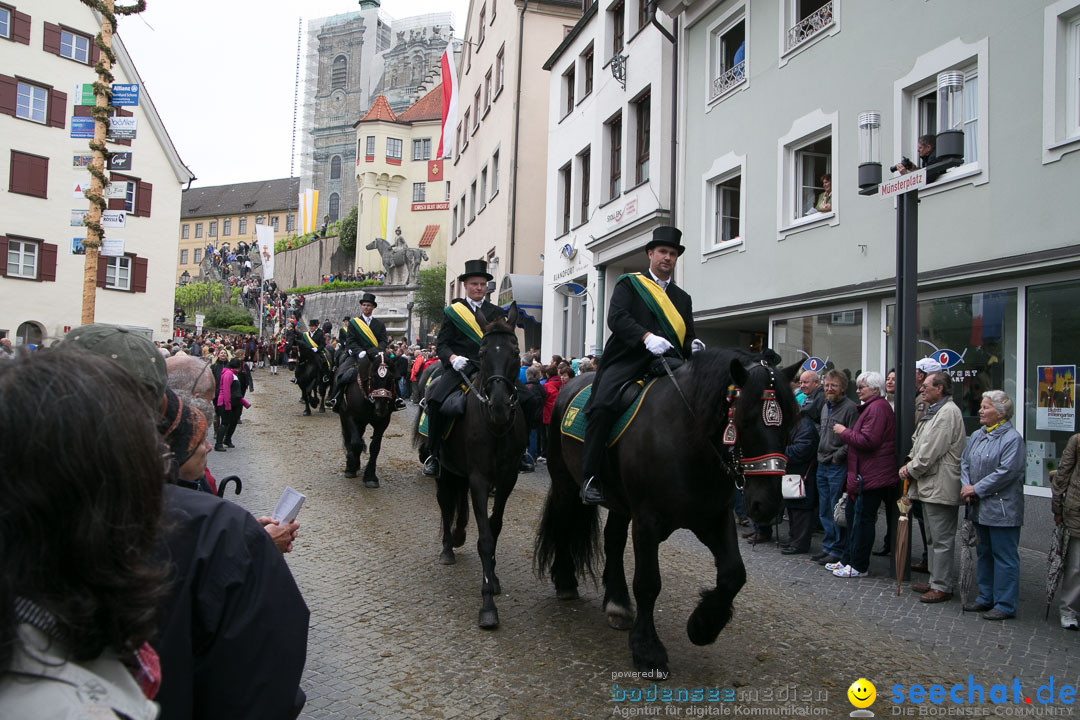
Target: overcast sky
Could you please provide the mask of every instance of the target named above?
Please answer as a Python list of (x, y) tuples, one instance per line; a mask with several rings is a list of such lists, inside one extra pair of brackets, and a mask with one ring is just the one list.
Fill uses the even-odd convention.
[[(357, 0), (148, 0), (146, 12), (119, 18), (120, 34), (182, 159), (198, 178), (192, 186), (207, 186), (289, 176), (298, 28), (300, 18), (305, 20), (360, 10)], [(383, 0), (382, 9), (395, 19), (429, 13), (450, 11), (455, 15), (455, 36), (462, 36), (469, 0)], [(299, 133), (303, 113), (297, 114), (297, 152), (302, 142)]]

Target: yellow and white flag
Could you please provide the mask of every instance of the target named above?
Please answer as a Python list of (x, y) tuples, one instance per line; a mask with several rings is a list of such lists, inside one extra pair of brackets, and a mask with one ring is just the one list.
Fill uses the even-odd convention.
[(300, 221), (299, 234), (305, 234), (313, 232), (317, 229), (318, 191), (313, 189), (309, 189), (300, 193), (299, 198)]
[(380, 237), (390, 240), (393, 235), (394, 227), (395, 229), (396, 212), (398, 201), (396, 197), (385, 197), (380, 197)]

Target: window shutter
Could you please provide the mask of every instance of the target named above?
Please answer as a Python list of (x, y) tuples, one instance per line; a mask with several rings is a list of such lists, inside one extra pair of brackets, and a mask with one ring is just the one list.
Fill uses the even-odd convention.
[(107, 200), (107, 210), (124, 210), (126, 206), (125, 199), (119, 198), (111, 198)]
[(148, 259), (136, 256), (135, 255), (132, 259), (133, 270), (132, 273), (132, 292), (145, 293), (147, 285)]
[(90, 38), (90, 52), (89, 63), (92, 67), (96, 65), (100, 58), (100, 48), (96, 44), (96, 39), (92, 35)]
[(91, 116), (91, 106), (85, 105), (76, 105), (73, 112), (74, 116), (85, 117)]
[(17, 80), (13, 77), (0, 75), (0, 113), (15, 116), (16, 112), (17, 96)]
[(18, 11), (14, 11), (13, 28), (13, 41), (23, 44), (29, 45), (30, 41), (31, 27), (31, 19), (30, 15)]
[(56, 276), (57, 256), (58, 246), (54, 244), (44, 243), (39, 244), (39, 259), (38, 280), (53, 282), (56, 280)]
[(97, 271), (96, 286), (100, 288), (104, 288), (106, 284), (106, 280), (107, 262), (109, 258), (99, 254), (98, 259)]
[(0, 277), (7, 277), (7, 266), (8, 250), (9, 246), (7, 237), (3, 236), (0, 236)]
[(43, 47), (44, 51), (60, 56), (61, 40), (61, 30), (59, 26), (46, 22), (44, 24), (44, 32)]
[(67, 93), (52, 88), (49, 92), (48, 113), (48, 126), (62, 129), (66, 127), (66, 111)]
[(141, 217), (151, 217), (152, 193), (152, 184), (138, 180), (135, 197), (135, 215)]
[(47, 198), (48, 159), (12, 150), (11, 155), (9, 190), (17, 193), (30, 195), (43, 198)]

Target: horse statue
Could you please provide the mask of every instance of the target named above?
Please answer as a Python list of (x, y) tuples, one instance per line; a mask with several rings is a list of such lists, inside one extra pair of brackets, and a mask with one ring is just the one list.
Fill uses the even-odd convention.
[(364, 247), (368, 250), (375, 250), (380, 254), (386, 275), (386, 285), (405, 285), (418, 280), (419, 266), (422, 261), (429, 259), (426, 253), (422, 248), (394, 247), (384, 238), (376, 238)]
[[(339, 412), (343, 442), (346, 452), (345, 478), (355, 478), (362, 454), (367, 448), (369, 455), (364, 471), (364, 486), (370, 488), (379, 488), (379, 481), (375, 469), (384, 433), (390, 422), (393, 397), (392, 385), (393, 375), (382, 352), (373, 356), (369, 355), (357, 361), (357, 376), (346, 388), (342, 397), (343, 405)], [(365, 448), (364, 434), (369, 424), (373, 433), (369, 447)]]
[(317, 406), (321, 413), (325, 412), (325, 400), (333, 374), (332, 361), (325, 349), (317, 356), (304, 346), (303, 334), (294, 327), (289, 327), (285, 334), (286, 349), (290, 353), (295, 348), (296, 356), (294, 375), (301, 392), (302, 400), (305, 405), (304, 416), (311, 416), (311, 406)]
[[(527, 434), (524, 415), (518, 403), (515, 383), (520, 365), (519, 347), (515, 331), (518, 314), (516, 303), (512, 303), (506, 319), (485, 323), (481, 315), (476, 318), (483, 332), (478, 371), (468, 383), (465, 414), (456, 417), (442, 445), (440, 456), (441, 471), (437, 480), (437, 496), (443, 527), (440, 563), (447, 565), (457, 562), (452, 548), (464, 545), (468, 514), (467, 503), (471, 497), (478, 533), (477, 547), (482, 566), (482, 606), (479, 612), (479, 627), (486, 629), (496, 629), (500, 622), (493, 598), (501, 593), (501, 585), (495, 571), (495, 555), (506, 503), (516, 484), (519, 465), (526, 446)], [(487, 515), (488, 499), (491, 492), (495, 494), (491, 515)], [(419, 415), (413, 441), (420, 442)]]
[[(755, 522), (771, 524), (782, 507), (781, 478), (786, 466), (785, 448), (798, 419), (798, 408), (789, 385), (800, 364), (778, 371), (779, 356), (769, 349), (765, 354), (710, 349), (699, 352), (678, 368), (651, 381), (642, 392), (636, 417), (609, 448), (606, 490), (609, 513), (604, 532), (603, 604), (609, 626), (630, 631), (629, 642), (635, 669), (657, 679), (669, 676), (667, 652), (654, 627), (654, 605), (662, 584), (657, 549), (676, 529), (688, 528), (712, 551), (717, 569), (715, 589), (704, 591), (687, 624), (688, 637), (697, 646), (712, 643), (732, 616), (732, 601), (747, 578), (739, 550), (733, 507), (736, 487), (744, 492), (744, 506)], [(592, 381), (588, 373), (564, 384), (555, 403), (550, 426), (548, 460), (551, 482), (535, 544), (535, 563), (539, 576), (550, 574), (560, 600), (577, 598), (578, 577), (593, 573), (598, 551), (599, 508), (580, 502), (583, 444), (563, 431), (572, 427), (574, 398)], [(631, 607), (622, 559), (632, 519), (635, 565), (633, 584), (638, 615)]]

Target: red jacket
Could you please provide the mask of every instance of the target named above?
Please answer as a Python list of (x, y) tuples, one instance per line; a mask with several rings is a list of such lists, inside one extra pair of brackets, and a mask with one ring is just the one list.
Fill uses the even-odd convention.
[(545, 400), (542, 415), (542, 423), (546, 425), (550, 423), (550, 421), (554, 405), (562, 384), (558, 376), (548, 379), (543, 387), (545, 392)]
[(859, 415), (854, 425), (839, 435), (840, 439), (848, 445), (846, 492), (853, 497), (858, 491), (857, 475), (862, 475), (863, 491), (891, 487), (898, 483), (898, 468), (895, 455), (895, 415), (887, 400), (879, 395), (859, 407)]

